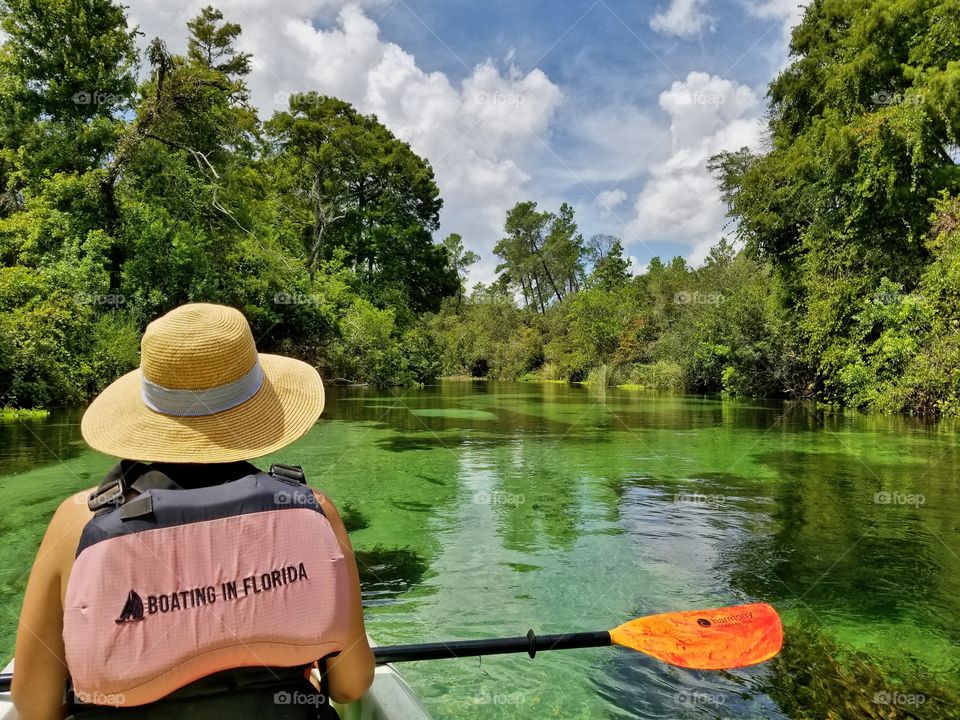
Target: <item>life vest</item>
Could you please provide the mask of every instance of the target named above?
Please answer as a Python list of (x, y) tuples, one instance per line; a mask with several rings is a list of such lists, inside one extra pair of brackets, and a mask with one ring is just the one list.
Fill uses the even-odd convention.
[(343, 552), (330, 524), (299, 468), (274, 464), (269, 474), (258, 471), (224, 483), (185, 489), (148, 465), (123, 461), (88, 499), (95, 515), (84, 528), (67, 586), (62, 637), (74, 695), (79, 702), (124, 707), (150, 704), (200, 679), (232, 669), (253, 667), (300, 668), (345, 648), (350, 580)]

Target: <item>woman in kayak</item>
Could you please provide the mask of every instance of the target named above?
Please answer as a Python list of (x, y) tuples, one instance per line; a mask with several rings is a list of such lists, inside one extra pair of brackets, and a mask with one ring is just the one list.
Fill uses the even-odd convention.
[[(69, 714), (126, 717), (255, 717), (298, 718), (331, 716), (326, 697), (345, 703), (362, 697), (372, 682), (374, 662), (364, 628), (358, 572), (346, 530), (330, 498), (307, 487), (299, 467), (274, 465), (268, 475), (246, 461), (278, 451), (313, 427), (325, 404), (322, 382), (314, 367), (290, 358), (258, 353), (247, 322), (237, 310), (217, 305), (193, 304), (180, 307), (149, 324), (141, 342), (141, 367), (117, 380), (96, 398), (82, 417), (81, 432), (91, 448), (124, 459), (97, 488), (66, 499), (54, 514), (42, 542), (26, 588), (17, 637), (13, 700), (22, 718), (59, 719)], [(315, 666), (322, 681), (308, 681)]]

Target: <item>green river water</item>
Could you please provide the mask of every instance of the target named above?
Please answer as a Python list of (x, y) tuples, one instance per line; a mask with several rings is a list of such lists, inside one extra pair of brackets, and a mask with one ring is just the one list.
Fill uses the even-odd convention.
[[(402, 672), (437, 718), (960, 718), (960, 456), (955, 428), (899, 418), (825, 414), (806, 404), (670, 396), (562, 385), (452, 382), (422, 389), (330, 389), (323, 419), (308, 435), (273, 459), (303, 465), (312, 484), (329, 492), (349, 524), (363, 579), (368, 629), (380, 644), (434, 640), (602, 629), (643, 614), (761, 600), (773, 603), (784, 618), (786, 645), (777, 661), (724, 674), (684, 671), (622, 649), (590, 650), (408, 664)], [(79, 436), (79, 411), (60, 411), (45, 420), (0, 424), (0, 527), (5, 555), (0, 567), (0, 650), (9, 658), (27, 574), (46, 522), (63, 496), (98, 482), (113, 460), (87, 450)]]

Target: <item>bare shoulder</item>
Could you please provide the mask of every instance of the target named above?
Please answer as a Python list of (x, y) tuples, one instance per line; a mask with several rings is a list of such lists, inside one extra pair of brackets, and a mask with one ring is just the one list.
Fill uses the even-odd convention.
[[(51, 519), (46, 532), (43, 543), (50, 550), (59, 549), (52, 553), (53, 557), (67, 558), (72, 559), (84, 527), (93, 515), (87, 505), (87, 498), (94, 488), (73, 494), (64, 499), (59, 506)], [(58, 550), (62, 547), (62, 553)]]
[(326, 514), (337, 514), (337, 509), (331, 498), (324, 492), (316, 488), (310, 488)]
[(319, 491), (314, 491), (325, 515), (330, 522), (338, 536), (341, 536), (341, 539), (346, 536), (346, 530), (342, 520), (336, 507), (332, 500), (326, 494)]
[(52, 531), (74, 526), (82, 520), (84, 524), (93, 516), (93, 512), (88, 508), (87, 499), (96, 488), (94, 487), (72, 494), (63, 500), (54, 514), (49, 526)]
[(90, 511), (87, 503), (90, 496), (98, 487), (95, 486), (75, 493), (69, 496), (62, 501), (58, 509), (58, 513), (85, 515), (92, 516), (94, 512)]
[(311, 488), (319, 503), (324, 513), (340, 542), (342, 546), (349, 547), (348, 533), (335, 505), (328, 495), (317, 489)]

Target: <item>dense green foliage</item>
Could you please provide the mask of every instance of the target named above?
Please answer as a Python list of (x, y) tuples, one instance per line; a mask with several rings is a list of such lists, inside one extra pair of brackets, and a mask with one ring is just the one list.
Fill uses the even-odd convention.
[[(792, 35), (792, 62), (770, 86), (769, 151), (758, 155), (747, 149), (724, 153), (710, 161), (738, 229), (740, 253), (721, 240), (703, 268), (689, 269), (679, 257), (666, 266), (655, 257), (644, 274), (630, 279), (618, 241), (597, 235), (584, 245), (567, 205), (556, 215), (538, 212), (534, 203), (520, 203), (507, 215), (505, 239), (495, 248), (502, 261), (498, 283), (475, 291), (454, 321), (451, 307), (434, 324), (443, 339), (447, 371), (482, 373), (492, 377), (540, 377), (739, 394), (810, 397), (852, 407), (935, 415), (960, 413), (960, 316), (957, 309), (960, 227), (960, 139), (960, 9), (950, 0), (814, 0)], [(525, 310), (512, 310), (507, 290), (522, 294)]]
[(188, 53), (174, 56), (158, 38), (140, 58), (122, 8), (111, 0), (0, 0), (0, 24), (8, 37), (0, 49), (0, 404), (27, 406), (81, 401), (137, 363), (137, 339), (147, 321), (187, 300), (233, 304), (250, 316), (260, 348), (298, 355), (320, 366), (327, 375), (365, 382), (411, 383), (436, 377), (439, 353), (417, 318), (460, 289), (458, 275), (472, 258), (431, 240), (442, 204), (431, 167), (373, 117), (364, 116), (342, 101), (308, 93), (291, 97), (289, 109), (261, 124), (245, 86), (252, 58), (233, 49), (241, 28), (209, 6), (188, 23)]
[(770, 152), (758, 156), (744, 150), (719, 156), (714, 162), (741, 236), (754, 256), (771, 259), (785, 287), (785, 301), (796, 321), (804, 363), (811, 368), (810, 384), (826, 400), (860, 407), (955, 414), (958, 408), (956, 316), (948, 276), (954, 260), (956, 197), (960, 184), (958, 132), (960, 128), (960, 15), (956, 2), (927, 0), (815, 0), (792, 35), (793, 63), (770, 85)]
[[(720, 240), (702, 267), (653, 258), (644, 272), (634, 277), (620, 240), (607, 234), (583, 238), (570, 205), (549, 211), (523, 200), (506, 213), (496, 282), (464, 290), (468, 270), (478, 259), (456, 234), (434, 243), (442, 201), (430, 165), (377, 121), (340, 100), (305, 91), (263, 123), (249, 103), (250, 56), (233, 49), (241, 29), (209, 6), (188, 23), (187, 53), (173, 56), (157, 38), (140, 58), (122, 10), (111, 0), (0, 0), (0, 21), (7, 37), (0, 54), (0, 402), (14, 406), (79, 401), (136, 363), (136, 339), (146, 322), (183, 301), (209, 300), (239, 306), (251, 319), (261, 347), (303, 357), (337, 380), (383, 384), (428, 382), (442, 373), (635, 385), (660, 389), (809, 398), (860, 408), (938, 415), (960, 413), (960, 227), (960, 41), (960, 11), (948, 0), (814, 0), (792, 35), (791, 62), (771, 84), (767, 152), (736, 149), (710, 161), (736, 225), (737, 243)], [(72, 42), (55, 42), (66, 28)]]
[[(768, 264), (762, 264), (722, 241), (712, 250), (704, 266), (693, 270), (679, 257), (667, 264), (654, 257), (645, 273), (635, 277), (629, 274), (629, 262), (622, 257), (622, 246), (617, 238), (591, 238), (592, 255), (581, 243), (577, 264), (590, 263), (593, 269), (587, 274), (581, 269), (575, 282), (581, 289), (567, 292), (561, 299), (542, 303), (534, 291), (528, 307), (516, 306), (509, 284), (511, 258), (504, 258), (504, 275), (490, 287), (478, 285), (459, 307), (450, 301), (430, 325), (444, 349), (445, 372), (503, 379), (533, 379), (589, 381), (605, 385), (630, 384), (659, 389), (765, 395), (806, 392), (799, 354), (786, 338), (794, 337), (779, 295), (780, 282)], [(536, 254), (522, 261), (535, 266)]]

